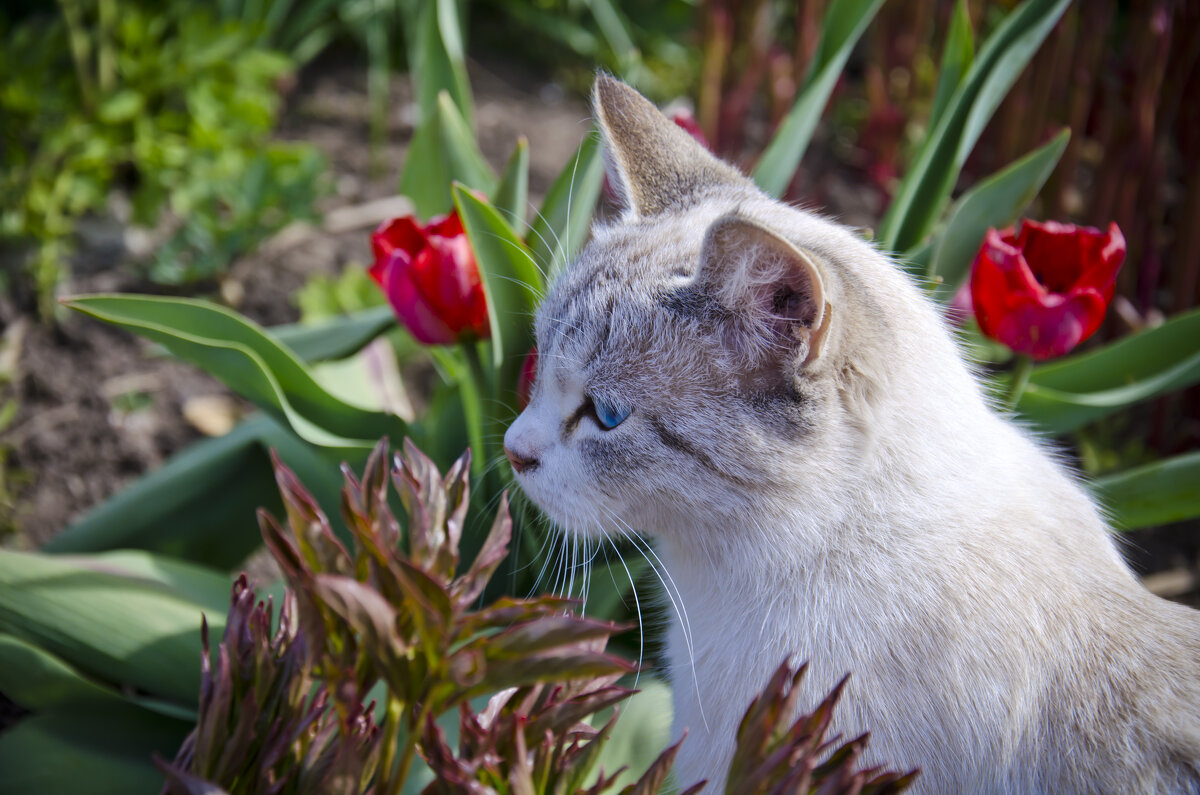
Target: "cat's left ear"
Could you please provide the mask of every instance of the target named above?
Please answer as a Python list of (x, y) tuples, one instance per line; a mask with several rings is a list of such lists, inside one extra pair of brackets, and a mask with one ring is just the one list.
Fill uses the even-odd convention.
[(815, 257), (804, 251), (765, 226), (735, 214), (722, 216), (709, 227), (702, 248), (697, 283), (731, 312), (738, 319), (740, 344), (751, 352), (784, 353), (787, 359), (806, 365), (820, 357), (834, 311), (827, 298), (825, 279)]

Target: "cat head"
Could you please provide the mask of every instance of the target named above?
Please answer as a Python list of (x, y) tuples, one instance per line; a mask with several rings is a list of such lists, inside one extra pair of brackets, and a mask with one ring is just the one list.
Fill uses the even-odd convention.
[(886, 350), (906, 347), (888, 338), (888, 320), (860, 284), (880, 270), (884, 290), (903, 283), (893, 267), (849, 230), (769, 199), (735, 168), (717, 159), (634, 90), (603, 75), (594, 89), (594, 106), (605, 145), (609, 179), (626, 204), (618, 222), (598, 228), (576, 261), (559, 277), (540, 308), (535, 322), (540, 367), (529, 405), (508, 430), (504, 444), (522, 487), (555, 521), (574, 531), (635, 529), (659, 534), (686, 533), (698, 525), (766, 515), (801, 492), (828, 494), (832, 470), (852, 466), (864, 438), (864, 417), (886, 380)]

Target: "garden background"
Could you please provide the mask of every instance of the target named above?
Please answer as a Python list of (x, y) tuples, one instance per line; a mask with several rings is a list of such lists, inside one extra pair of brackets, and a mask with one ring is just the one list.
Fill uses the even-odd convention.
[[(74, 755), (64, 774), (95, 783), (97, 769), (154, 777), (140, 744), (110, 749), (81, 727), (79, 699), (50, 671), (56, 664), (170, 724), (169, 760), (194, 716), (199, 667), (179, 681), (154, 681), (156, 663), (129, 663), (128, 655), (46, 618), (46, 606), (91, 599), (127, 624), (158, 608), (156, 592), (122, 593), (113, 583), (149, 584), (223, 614), (238, 571), (281, 597), (280, 570), (263, 548), (254, 509), (283, 510), (268, 452), (272, 447), (335, 515), (341, 458), (360, 471), (376, 438), (413, 436), (444, 472), (469, 442), (476, 454), (463, 557), (479, 551), (507, 476), (496, 466), (496, 434), (512, 416), (529, 331), (494, 315), (490, 344), (423, 347), (401, 328), (371, 277), (373, 230), (391, 217), (461, 211), (468, 234), (491, 223), (551, 270), (581, 243), (591, 219), (614, 212), (602, 182), (586, 95), (598, 67), (623, 78), (659, 104), (692, 120), (705, 142), (777, 193), (859, 228), (899, 256), (949, 306), (987, 229), (1024, 217), (1122, 229), (1128, 250), (1103, 327), (1070, 358), (1036, 367), (1015, 411), (1057, 439), (1073, 464), (1095, 484), (1129, 541), (1126, 554), (1153, 591), (1200, 606), (1200, 232), (1200, 6), (1185, 2), (848, 2), (537, 0), (217, 0), (64, 0), (56, 5), (11, 1), (0, 14), (0, 586), (0, 749), (0, 759), (19, 759), (30, 746)], [(514, 550), (485, 598), (547, 589), (578, 597), (591, 566), (589, 616), (629, 619), (635, 582), (644, 611), (661, 585), (650, 560), (632, 545), (586, 563), (552, 558), (545, 577), (527, 562), (548, 548), (531, 509), (517, 501)], [(980, 334), (966, 312), (963, 335), (1001, 392), (1017, 366), (1010, 351)], [(491, 301), (516, 316), (532, 298), (498, 289), (494, 274), (524, 274), (520, 261), (476, 250)], [(648, 611), (645, 636), (625, 632), (610, 647), (653, 668), (659, 617)], [(199, 658), (198, 617), (168, 631), (184, 663)], [(117, 292), (205, 302), (67, 298)], [(40, 770), (21, 786), (68, 786)], [(470, 367), (481, 352), (497, 363), (477, 380)], [(52, 695), (24, 692), (38, 670)], [(216, 351), (246, 358), (232, 367)]]

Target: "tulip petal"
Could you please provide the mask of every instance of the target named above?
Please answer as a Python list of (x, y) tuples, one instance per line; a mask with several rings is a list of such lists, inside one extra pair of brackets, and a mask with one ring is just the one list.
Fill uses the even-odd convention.
[(402, 216), (383, 222), (372, 235), (371, 240), (374, 262), (370, 275), (383, 287), (383, 271), (388, 260), (395, 250), (404, 250), (411, 256), (422, 249), (427, 245), (425, 233), (412, 216)]
[(1045, 303), (1032, 300), (1022, 302), (1014, 306), (998, 323), (995, 338), (1017, 351), (1031, 355), (1035, 359), (1042, 360), (1066, 354), (1093, 332), (1103, 317), (1105, 305), (1099, 294), (1093, 290), (1068, 297), (1054, 295)]
[(448, 344), (455, 340), (454, 334), (429, 302), (415, 281), (411, 260), (404, 251), (396, 251), (389, 261), (385, 291), (389, 302), (415, 339), (425, 344)]

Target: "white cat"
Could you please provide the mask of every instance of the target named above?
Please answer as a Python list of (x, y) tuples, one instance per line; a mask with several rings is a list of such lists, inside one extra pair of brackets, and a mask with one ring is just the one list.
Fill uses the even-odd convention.
[(647, 532), (655, 542), (689, 618), (671, 626), (668, 646), (678, 731), (691, 730), (676, 764), (681, 781), (723, 782), (740, 716), (770, 673), (788, 655), (811, 663), (804, 685), (810, 708), (847, 672), (851, 675), (834, 722), (847, 737), (871, 731), (867, 762), (922, 770), (916, 789), (926, 792), (1200, 791), (1200, 613), (1153, 597), (1131, 575), (1088, 495), (1035, 438), (990, 408), (938, 310), (895, 265), (852, 232), (820, 217), (770, 200), (735, 169), (717, 160), (630, 88), (602, 75), (595, 87), (595, 107), (607, 146), (610, 178), (628, 205), (619, 222), (603, 227), (551, 290), (536, 319), (540, 370), (531, 403), (506, 433), (506, 449), (523, 489), (555, 520), (576, 534)]

